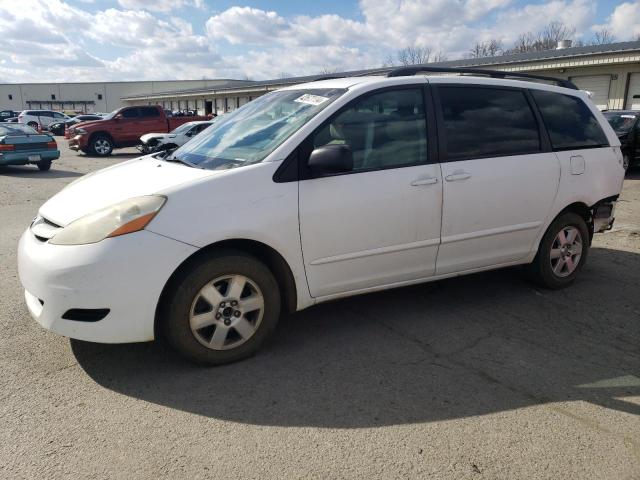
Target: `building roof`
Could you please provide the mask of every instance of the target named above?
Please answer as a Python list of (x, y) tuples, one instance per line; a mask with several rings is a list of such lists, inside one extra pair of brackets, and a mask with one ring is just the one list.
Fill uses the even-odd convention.
[[(495, 66), (594, 55), (601, 55), (640, 51), (640, 41), (630, 41), (599, 45), (592, 45), (514, 54), (446, 61), (428, 64), (435, 67), (468, 67)], [(161, 97), (218, 94), (233, 92), (264, 90), (269, 90), (269, 87), (278, 87), (337, 77), (345, 77), (384, 74), (398, 67), (391, 66), (372, 69), (355, 70), (329, 74), (310, 75), (258, 81), (248, 81), (244, 80), (230, 81), (224, 86), (192, 89), (188, 89), (133, 95), (121, 98), (123, 100), (131, 100), (152, 97)]]

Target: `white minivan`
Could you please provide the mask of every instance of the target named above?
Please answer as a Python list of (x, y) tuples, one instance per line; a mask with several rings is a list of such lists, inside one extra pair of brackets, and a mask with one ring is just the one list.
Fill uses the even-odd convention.
[(29, 312), (43, 327), (71, 338), (108, 343), (150, 341), (162, 334), (179, 352), (199, 363), (213, 365), (241, 359), (255, 352), (273, 331), (282, 311), (297, 311), (331, 299), (515, 265), (526, 265), (534, 281), (556, 289), (571, 283), (585, 263), (593, 234), (611, 228), (615, 204), (622, 187), (624, 172), (618, 138), (584, 91), (528, 81), (494, 78), (511, 74), (448, 76), (415, 75), (423, 70), (408, 68), (382, 76), (339, 78), (288, 87), (265, 95), (218, 119), (214, 125), (171, 154), (152, 154), (115, 165), (76, 180), (44, 204), (19, 242), (19, 272)]

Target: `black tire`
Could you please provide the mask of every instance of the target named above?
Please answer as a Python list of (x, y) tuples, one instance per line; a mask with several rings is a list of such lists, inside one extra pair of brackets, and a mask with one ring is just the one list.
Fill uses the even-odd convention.
[(37, 166), (40, 171), (46, 171), (50, 170), (52, 164), (51, 161), (39, 161), (41, 162), (37, 162)]
[(104, 157), (111, 155), (114, 147), (113, 140), (107, 135), (98, 134), (93, 136), (90, 140), (89, 145), (89, 150), (92, 154), (97, 156)]
[[(280, 292), (276, 279), (268, 268), (256, 258), (240, 251), (221, 249), (186, 265), (171, 282), (159, 307), (160, 330), (171, 346), (188, 359), (201, 365), (212, 366), (233, 362), (249, 357), (255, 353), (274, 331), (280, 316)], [(203, 337), (212, 338), (217, 326), (211, 325), (195, 332), (191, 329), (190, 319), (191, 309), (197, 307), (202, 298), (198, 299), (201, 288), (217, 279), (228, 275), (240, 275), (246, 277), (258, 287), (263, 297), (263, 314), (253, 335), (236, 347), (223, 350), (208, 348), (201, 343)], [(209, 304), (204, 309), (213, 315), (218, 310)], [(230, 330), (232, 334), (236, 333), (231, 322)]]
[(623, 157), (623, 167), (626, 173), (628, 171), (631, 165), (631, 160), (629, 155), (628, 154), (624, 154)]
[[(559, 289), (570, 285), (574, 280), (587, 261), (590, 245), (590, 237), (588, 228), (584, 219), (580, 216), (571, 212), (567, 212), (558, 216), (550, 225), (542, 239), (536, 256), (533, 262), (529, 266), (528, 272), (531, 279), (539, 285), (552, 289)], [(574, 270), (570, 273), (564, 272), (563, 276), (558, 275), (554, 270), (552, 263), (551, 253), (552, 247), (559, 247), (556, 243), (556, 238), (560, 231), (571, 227), (577, 229), (580, 235), (582, 248), (581, 253)], [(573, 263), (576, 257), (572, 257), (571, 260)], [(555, 248), (554, 251), (559, 250)]]

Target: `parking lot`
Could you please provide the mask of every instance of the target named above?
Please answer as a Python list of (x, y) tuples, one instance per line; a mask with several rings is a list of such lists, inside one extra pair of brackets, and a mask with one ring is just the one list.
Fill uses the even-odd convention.
[(198, 368), (181, 359), (163, 344), (100, 345), (67, 339), (44, 331), (28, 315), (17, 273), (16, 250), (19, 237), (44, 201), (79, 176), (135, 156), (135, 149), (126, 149), (106, 160), (79, 155), (64, 148), (61, 158), (48, 173), (31, 166), (0, 169), (0, 292), (0, 478), (269, 478), (441, 478), (640, 479), (640, 172), (629, 173), (617, 208), (615, 230), (596, 237), (585, 270), (572, 287), (559, 291), (540, 290), (524, 280), (519, 269), (501, 270), (332, 302), (294, 315), (280, 322), (274, 341), (250, 360), (218, 368)]

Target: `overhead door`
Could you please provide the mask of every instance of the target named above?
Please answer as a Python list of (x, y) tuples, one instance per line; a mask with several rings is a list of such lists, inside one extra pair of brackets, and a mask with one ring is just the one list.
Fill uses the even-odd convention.
[(572, 77), (570, 80), (581, 90), (589, 91), (591, 95), (591, 99), (600, 110), (608, 109), (608, 104), (610, 83), (611, 79), (610, 75), (598, 75), (596, 76), (584, 76)]
[(630, 75), (629, 82), (628, 91), (625, 105), (625, 109), (640, 110), (640, 73), (633, 73)]

